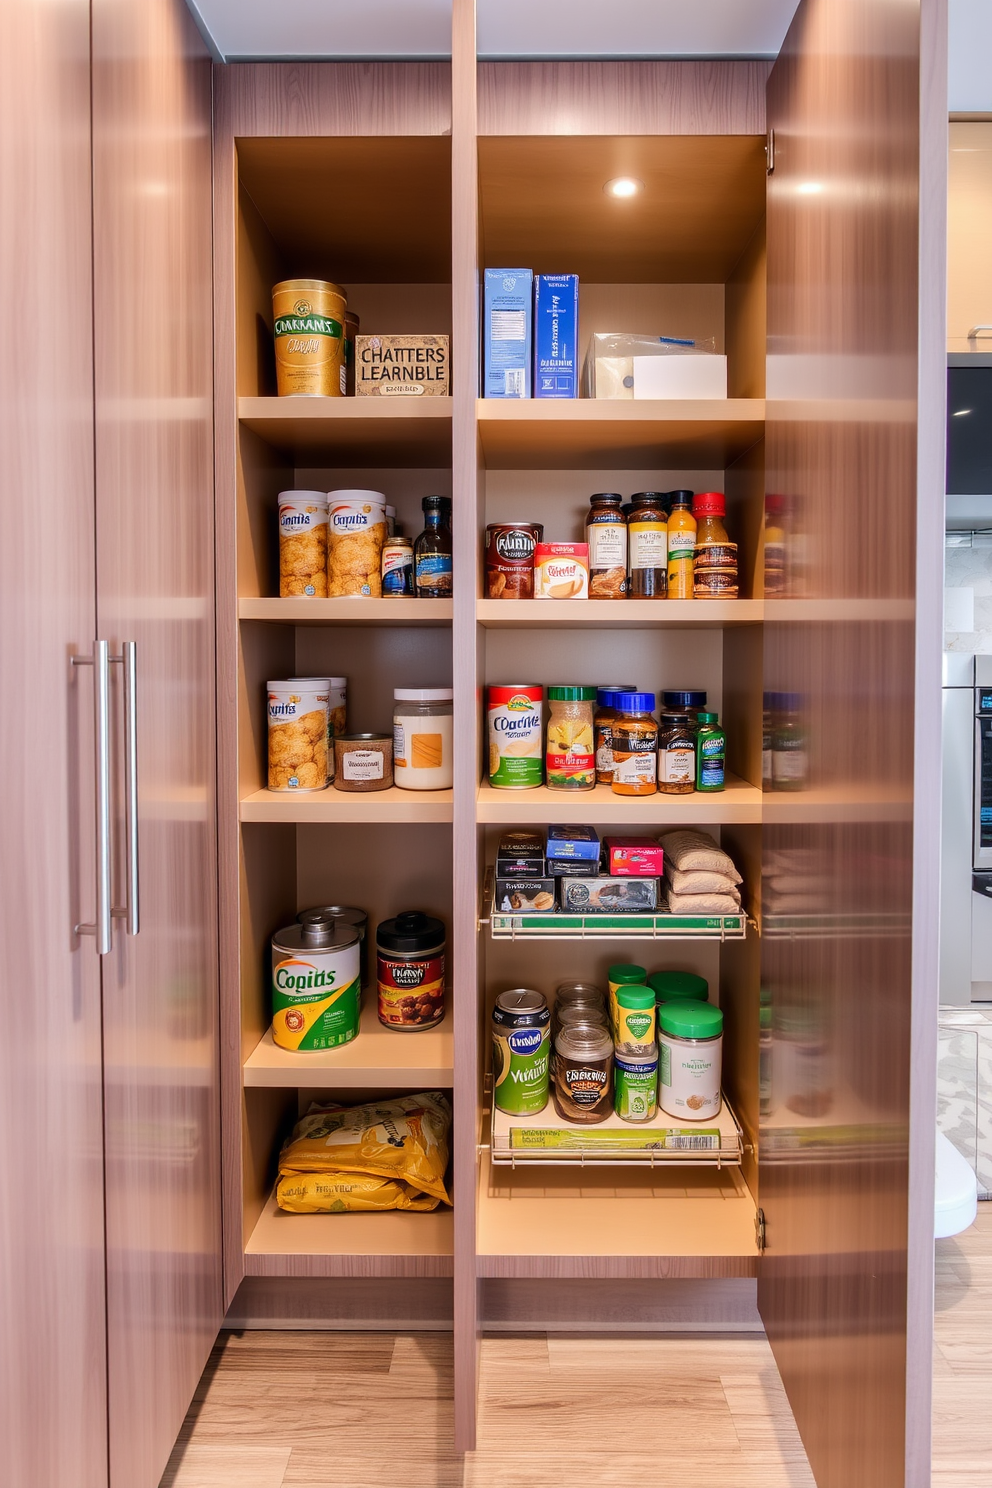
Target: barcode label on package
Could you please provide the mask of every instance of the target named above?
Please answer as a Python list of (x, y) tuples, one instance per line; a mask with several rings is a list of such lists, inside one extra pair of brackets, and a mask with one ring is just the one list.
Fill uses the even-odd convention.
[(715, 1151), (721, 1148), (721, 1133), (717, 1130), (709, 1130), (694, 1132), (670, 1132), (665, 1135), (664, 1146), (666, 1150), (691, 1151)]
[(525, 369), (504, 369), (504, 383), (505, 395), (509, 398), (516, 398), (523, 399), (525, 395)]

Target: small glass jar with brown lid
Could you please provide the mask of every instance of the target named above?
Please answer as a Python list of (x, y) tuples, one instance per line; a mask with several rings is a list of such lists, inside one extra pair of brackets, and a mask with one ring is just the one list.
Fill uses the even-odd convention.
[(690, 718), (686, 713), (664, 712), (661, 719), (658, 748), (658, 790), (663, 793), (677, 794), (692, 793), (695, 789), (696, 743), (696, 731)]
[(615, 695), (616, 705), (623, 710), (612, 726), (613, 793), (623, 796), (647, 796), (657, 792), (658, 727), (653, 715), (656, 694), (633, 692)]
[(611, 785), (613, 778), (612, 741), (612, 725), (619, 716), (615, 700), (615, 693), (631, 693), (636, 690), (634, 684), (614, 684), (597, 689), (597, 704), (594, 715), (594, 731), (596, 762), (596, 783)]

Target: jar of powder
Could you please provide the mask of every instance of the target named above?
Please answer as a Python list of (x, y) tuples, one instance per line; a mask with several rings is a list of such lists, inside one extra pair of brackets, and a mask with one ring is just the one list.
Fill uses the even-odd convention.
[(350, 733), (334, 739), (335, 763), (334, 787), (339, 790), (353, 792), (369, 792), (387, 790), (393, 783), (393, 770), (392, 761), (393, 741), (391, 736), (372, 733)]
[(453, 689), (395, 689), (394, 694), (393, 727), (393, 764), (395, 785), (403, 788), (418, 790), (450, 789), (453, 784)]

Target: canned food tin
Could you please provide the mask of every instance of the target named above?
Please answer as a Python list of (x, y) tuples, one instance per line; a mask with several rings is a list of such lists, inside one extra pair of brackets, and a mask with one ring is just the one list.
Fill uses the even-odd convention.
[(494, 1102), (498, 1110), (513, 1115), (535, 1114), (545, 1109), (549, 1096), (550, 1013), (544, 994), (532, 989), (515, 989), (498, 994), (492, 1015), (493, 1077)]
[(278, 396), (346, 396), (346, 371), (344, 345), (344, 330), (347, 302), (344, 290), (336, 284), (314, 279), (296, 279), (279, 282), (272, 289), (273, 327)]
[(486, 594), (489, 599), (532, 599), (534, 595), (534, 556), (536, 545), (543, 540), (543, 525), (535, 523), (500, 523), (489, 525), (486, 530), (485, 552)]
[(544, 690), (542, 686), (528, 684), (506, 686), (492, 685), (488, 690), (489, 782), (493, 787), (519, 789), (539, 787), (543, 779), (543, 737), (542, 718)]
[(414, 592), (413, 546), (409, 539), (402, 537), (388, 537), (382, 551), (382, 597), (413, 597)]
[(280, 597), (327, 597), (327, 562), (328, 506), (326, 493), (294, 490), (279, 493), (278, 502)]
[(359, 940), (361, 985), (364, 989), (369, 985), (368, 966), (368, 913), (360, 908), (337, 905), (325, 905), (299, 912), (297, 919), (301, 925), (310, 923), (319, 918), (332, 917), (353, 927), (357, 932)]
[(438, 1025), (444, 1019), (445, 954), (445, 933), (442, 921), (417, 911), (408, 911), (380, 923), (376, 932), (378, 1011), (379, 1021), (394, 1031), (420, 1031)]
[(650, 1121), (656, 1116), (658, 1105), (658, 1072), (659, 1068), (658, 1045), (654, 1043), (638, 1054), (616, 1052), (614, 1063), (614, 1109), (620, 1119), (633, 1123)]
[(328, 751), (329, 721), (327, 685), (325, 679), (291, 679), (267, 682), (268, 758), (268, 789), (279, 791), (312, 791), (325, 789), (329, 781)]
[(273, 1041), (282, 1048), (305, 1051), (332, 1048), (349, 1043), (358, 1035), (360, 1011), (360, 965), (359, 936), (355, 927), (336, 917), (317, 915), (304, 924), (294, 923), (277, 932), (271, 940)]

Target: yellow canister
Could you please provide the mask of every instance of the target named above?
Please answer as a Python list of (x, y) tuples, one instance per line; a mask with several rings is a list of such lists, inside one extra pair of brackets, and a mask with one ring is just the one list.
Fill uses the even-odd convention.
[(313, 279), (295, 279), (277, 283), (272, 291), (277, 389), (279, 396), (346, 396), (345, 328), (347, 301), (345, 292), (339, 285)]

